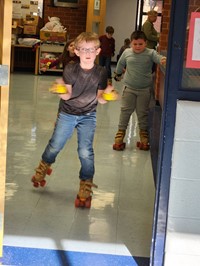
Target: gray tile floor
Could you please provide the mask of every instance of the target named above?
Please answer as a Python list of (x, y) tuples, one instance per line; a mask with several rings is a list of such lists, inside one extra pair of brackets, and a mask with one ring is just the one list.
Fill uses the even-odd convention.
[[(149, 151), (141, 151), (136, 148), (136, 142), (138, 138), (137, 122), (135, 116), (132, 117), (126, 137), (126, 150), (119, 152), (112, 149), (113, 141), (117, 128), (120, 109), (120, 101), (98, 106), (97, 127), (94, 144), (96, 168), (95, 181), (99, 188), (94, 190), (93, 200), (91, 209), (78, 209), (74, 207), (74, 202), (78, 189), (79, 182), (78, 178), (79, 164), (77, 153), (76, 133), (66, 145), (64, 149), (59, 155), (56, 162), (53, 166), (53, 172), (47, 180), (46, 187), (37, 189), (33, 187), (30, 180), (39, 161), (42, 153), (51, 135), (54, 125), (59, 100), (57, 96), (49, 93), (48, 89), (56, 77), (44, 75), (35, 76), (31, 74), (15, 73), (11, 75), (9, 114), (6, 191), (5, 213), (4, 244), (14, 246), (41, 247), (68, 250), (85, 250), (90, 251), (146, 257), (150, 256), (151, 235), (155, 192), (150, 155)], [(116, 83), (116, 88), (121, 91), (122, 83)]]

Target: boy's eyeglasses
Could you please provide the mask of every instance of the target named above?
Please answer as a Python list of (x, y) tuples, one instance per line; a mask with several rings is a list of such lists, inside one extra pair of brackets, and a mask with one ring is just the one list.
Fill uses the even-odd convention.
[(79, 52), (86, 53), (93, 53), (99, 48), (86, 48), (80, 47), (82, 48), (77, 47), (77, 49)]

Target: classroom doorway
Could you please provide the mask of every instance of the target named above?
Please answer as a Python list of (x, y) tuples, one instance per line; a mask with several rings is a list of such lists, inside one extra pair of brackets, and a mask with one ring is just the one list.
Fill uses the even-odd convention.
[(0, 154), (1, 158), (0, 171), (0, 177), (1, 175), (0, 182), (0, 257), (2, 257), (3, 236), (4, 208), (5, 188), (6, 166), (6, 161), (7, 139), (7, 131), (8, 123), (7, 125), (8, 118), (9, 84), (10, 57), (11, 37), (11, 30), (9, 32), (8, 28), (12, 29), (11, 28), (12, 24), (12, 1), (8, 1), (2, 0), (0, 4), (0, 24), (2, 25), (0, 33)]

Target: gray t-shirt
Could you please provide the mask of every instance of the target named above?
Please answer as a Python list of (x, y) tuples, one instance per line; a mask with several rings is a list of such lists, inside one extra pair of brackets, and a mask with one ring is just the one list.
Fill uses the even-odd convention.
[(155, 50), (147, 48), (141, 53), (136, 53), (131, 49), (133, 48), (127, 48), (123, 53), (120, 58), (117, 64), (116, 68), (116, 72), (117, 74), (121, 74), (122, 73), (124, 68), (126, 68), (125, 74), (123, 79), (124, 85), (130, 88), (141, 89), (146, 88), (152, 86), (153, 79), (152, 78), (152, 69), (153, 63), (160, 64), (160, 61), (163, 56), (157, 53)]
[(95, 64), (93, 68), (89, 70), (85, 70), (81, 68), (79, 62), (74, 64), (69, 64), (64, 68), (63, 75), (63, 79), (66, 84), (72, 85), (72, 95), (70, 99), (65, 101), (61, 98), (59, 106), (59, 111), (62, 112), (75, 115), (83, 115), (87, 113), (96, 111), (96, 107), (98, 102), (97, 99), (97, 90), (104, 90), (107, 86), (107, 73), (106, 69), (100, 66)]

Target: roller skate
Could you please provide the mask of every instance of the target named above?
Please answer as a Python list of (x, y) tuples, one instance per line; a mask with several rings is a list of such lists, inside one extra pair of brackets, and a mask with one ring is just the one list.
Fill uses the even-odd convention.
[(148, 131), (146, 130), (140, 130), (139, 136), (140, 134), (140, 141), (137, 142), (137, 147), (141, 150), (145, 150), (145, 151), (149, 150), (149, 142)]
[(52, 170), (50, 167), (51, 165), (46, 163), (42, 160), (39, 165), (35, 170), (36, 172), (34, 176), (32, 177), (31, 181), (33, 182), (33, 186), (37, 188), (38, 187), (40, 186), (43, 187), (45, 186), (46, 182), (45, 178), (46, 174), (49, 175), (51, 174)]
[(113, 149), (119, 151), (123, 151), (125, 149), (126, 143), (123, 142), (124, 136), (125, 138), (126, 131), (124, 130), (118, 130), (118, 132), (116, 134), (115, 139), (115, 143), (113, 145)]
[(93, 187), (97, 188), (97, 185), (94, 184), (91, 178), (86, 180), (81, 180), (80, 183), (79, 193), (77, 194), (77, 198), (75, 200), (75, 207), (82, 207), (89, 208), (91, 207), (91, 203), (92, 197), (93, 192), (91, 188)]

